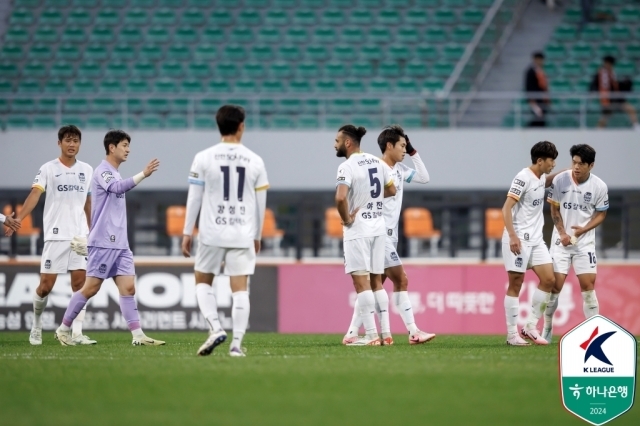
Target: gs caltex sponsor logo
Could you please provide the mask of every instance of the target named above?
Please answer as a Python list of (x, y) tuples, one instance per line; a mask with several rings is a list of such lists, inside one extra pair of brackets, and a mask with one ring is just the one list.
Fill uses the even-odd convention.
[(559, 361), (562, 398), (563, 404), (568, 411), (594, 425), (602, 425), (623, 414), (631, 408), (634, 402), (637, 365), (637, 345), (635, 337), (614, 322), (600, 315), (597, 315), (588, 319), (565, 334), (560, 341)]

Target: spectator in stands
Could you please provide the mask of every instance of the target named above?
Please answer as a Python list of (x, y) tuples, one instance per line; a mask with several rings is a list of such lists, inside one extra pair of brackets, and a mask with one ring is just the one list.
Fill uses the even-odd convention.
[(636, 130), (640, 130), (635, 109), (620, 93), (627, 91), (628, 93), (632, 89), (630, 81), (619, 82), (615, 73), (614, 68), (616, 60), (613, 56), (608, 55), (603, 58), (603, 64), (594, 77), (591, 86), (591, 91), (598, 91), (600, 95), (600, 102), (602, 109), (602, 114), (598, 123), (598, 127), (604, 128), (607, 124), (608, 117), (614, 112), (624, 111), (628, 115), (631, 122)]
[(549, 100), (546, 94), (548, 91), (548, 82), (543, 67), (545, 58), (543, 52), (534, 52), (533, 57), (533, 61), (531, 65), (527, 70), (525, 76), (525, 91), (529, 94), (536, 94), (528, 98), (528, 104), (535, 117), (529, 123), (529, 127), (542, 127), (546, 126), (546, 115), (549, 110)]

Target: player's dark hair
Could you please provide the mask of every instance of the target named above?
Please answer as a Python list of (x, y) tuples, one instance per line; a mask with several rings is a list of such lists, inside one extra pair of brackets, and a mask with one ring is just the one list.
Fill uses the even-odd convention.
[(120, 142), (125, 139), (129, 142), (132, 140), (129, 134), (122, 130), (109, 130), (106, 134), (104, 138), (104, 145), (107, 156), (109, 153), (109, 145), (113, 145), (117, 147)]
[(545, 59), (545, 55), (540, 51), (535, 51), (537, 52), (534, 52), (532, 56), (533, 56), (534, 59)]
[(61, 141), (67, 136), (77, 136), (80, 141), (81, 139), (81, 132), (80, 130), (77, 126), (69, 124), (65, 125), (59, 129), (58, 134), (58, 140)]
[(580, 157), (582, 162), (590, 165), (595, 162), (596, 151), (590, 145), (584, 144), (580, 144), (570, 147), (570, 154), (572, 158), (576, 156)]
[(604, 63), (608, 63), (612, 65), (612, 66), (615, 65), (616, 61), (616, 59), (611, 55), (606, 55), (605, 57), (604, 55), (603, 61)]
[(383, 154), (386, 150), (387, 145), (388, 141), (393, 147), (399, 141), (401, 137), (406, 137), (403, 128), (399, 125), (395, 124), (384, 128), (378, 137), (377, 142)]
[(363, 127), (355, 127), (354, 125), (348, 124), (340, 127), (339, 132), (341, 132), (347, 136), (352, 140), (359, 145), (362, 138), (366, 133), (366, 129)]
[(221, 135), (224, 136), (236, 134), (241, 123), (243, 123), (245, 119), (245, 110), (241, 106), (231, 105), (224, 105), (216, 112), (216, 121)]
[(548, 158), (556, 159), (558, 155), (558, 151), (553, 143), (548, 141), (542, 141), (537, 143), (532, 147), (531, 152), (531, 156), (532, 164), (536, 164), (538, 159), (542, 159), (544, 160)]

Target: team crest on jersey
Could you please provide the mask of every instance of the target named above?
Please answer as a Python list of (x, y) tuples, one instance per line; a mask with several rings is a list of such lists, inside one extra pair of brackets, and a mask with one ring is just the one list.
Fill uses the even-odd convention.
[(387, 235), (390, 236), (394, 235), (393, 234), (393, 230), (392, 229), (388, 229), (387, 231)]
[(51, 261), (47, 259), (48, 260), (46, 260), (44, 265), (45, 269), (50, 269), (51, 267)]
[(587, 203), (591, 202), (592, 194), (591, 192), (586, 192), (584, 195), (584, 202)]
[(115, 235), (111, 235), (110, 237), (110, 241), (113, 242), (117, 241), (116, 240)]
[(519, 268), (521, 267), (523, 263), (523, 259), (521, 257), (517, 257), (515, 260), (515, 266)]
[(561, 241), (559, 238), (558, 238), (555, 243), (556, 245), (560, 245)]
[(106, 273), (106, 264), (101, 264), (99, 267), (99, 273), (103, 274)]
[(53, 228), (53, 234), (58, 234), (58, 228)]
[(85, 183), (85, 175), (84, 173), (80, 173), (78, 174), (79, 180), (81, 183)]
[(396, 252), (391, 252), (390, 255), (391, 260), (396, 261), (398, 261), (398, 256)]
[(527, 242), (528, 241), (530, 237), (528, 233), (526, 233), (524, 234), (524, 238)]

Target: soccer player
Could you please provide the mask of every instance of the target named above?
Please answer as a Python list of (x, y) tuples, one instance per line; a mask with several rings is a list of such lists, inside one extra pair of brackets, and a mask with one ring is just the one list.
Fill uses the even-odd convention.
[[(393, 301), (409, 333), (409, 344), (416, 344), (424, 343), (433, 339), (435, 334), (424, 332), (418, 329), (415, 323), (412, 307), (408, 294), (408, 279), (397, 252), (398, 234), (398, 225), (402, 204), (404, 182), (426, 184), (430, 180), (428, 172), (422, 160), (402, 128), (396, 124), (384, 129), (378, 137), (378, 144), (381, 150), (383, 165), (386, 166), (395, 183), (396, 195), (384, 199), (383, 206), (383, 213), (386, 228), (384, 268), (384, 274), (372, 283), (372, 288), (376, 301), (376, 311), (380, 320), (383, 346), (393, 344), (390, 328), (388, 307), (389, 303), (387, 294), (382, 285), (387, 278), (391, 279), (394, 286)], [(356, 300), (352, 322), (347, 333), (343, 339), (343, 345), (358, 340), (358, 331), (362, 323), (359, 313), (359, 307)], [(410, 168), (402, 163), (406, 152), (411, 156), (415, 169)]]
[[(59, 157), (42, 165), (36, 176), (30, 193), (25, 200), (17, 218), (22, 220), (30, 214), (36, 206), (42, 194), (45, 193), (43, 226), (44, 232), (44, 246), (41, 258), (40, 282), (33, 296), (34, 319), (29, 338), (30, 345), (42, 345), (42, 329), (41, 316), (48, 302), (48, 297), (56, 282), (58, 274), (70, 272), (72, 292), (77, 293), (84, 283), (86, 274), (86, 254), (80, 255), (72, 250), (71, 243), (74, 239), (80, 238), (85, 239), (88, 234), (91, 214), (91, 194), (89, 183), (92, 179), (93, 169), (90, 165), (76, 159), (81, 145), (81, 132), (75, 125), (65, 125), (58, 130), (58, 142), (61, 152)], [(73, 322), (72, 339), (76, 345), (89, 345), (98, 343), (82, 333), (82, 326), (86, 311), (84, 308)]]
[(196, 295), (200, 309), (210, 328), (208, 337), (198, 350), (196, 355), (203, 356), (211, 354), (214, 349), (226, 340), (227, 336), (218, 318), (217, 304), (212, 287), (214, 276), (223, 273), (230, 277), (233, 304), (232, 308), (233, 338), (228, 355), (235, 357), (245, 357), (242, 345), (250, 314), (250, 305), (248, 287), (248, 276), (253, 275), (255, 270), (256, 255), (260, 250), (260, 243), (266, 207), (266, 191), (269, 186), (264, 162), (260, 157), (241, 143), (245, 127), (245, 110), (239, 106), (224, 105), (217, 111), (216, 118), (222, 142), (196, 154), (189, 175), (189, 187), (182, 250), (184, 257), (190, 257), (193, 231), (199, 213), (199, 244), (194, 265), (196, 284)]
[(13, 212), (10, 216), (6, 216), (2, 214), (0, 214), (0, 224), (3, 224), (8, 228), (6, 232), (10, 234), (14, 231), (17, 231), (21, 226), (21, 221), (13, 218), (14, 214)]
[(127, 236), (127, 222), (125, 194), (158, 169), (160, 162), (156, 159), (150, 161), (143, 171), (123, 181), (118, 171), (119, 166), (126, 161), (130, 151), (131, 136), (121, 130), (111, 130), (104, 136), (104, 146), (107, 156), (95, 170), (91, 183), (91, 192), (94, 199), (91, 211), (92, 224), (87, 244), (77, 241), (73, 249), (79, 252), (87, 250), (88, 256), (86, 280), (81, 290), (73, 295), (64, 315), (62, 323), (54, 334), (63, 346), (72, 346), (77, 343), (72, 339), (70, 326), (90, 298), (97, 293), (105, 279), (113, 278), (120, 294), (119, 301), (122, 314), (126, 321), (133, 336), (132, 344), (136, 346), (141, 345), (156, 346), (165, 344), (165, 342), (149, 338), (142, 331), (135, 299), (135, 271), (132, 252), (129, 248)]
[(591, 146), (584, 144), (571, 146), (572, 169), (561, 172), (554, 178), (547, 200), (551, 206), (551, 216), (555, 226), (553, 231), (551, 253), (555, 275), (555, 285), (551, 293), (550, 299), (544, 314), (543, 338), (550, 342), (552, 337), (552, 319), (558, 305), (558, 297), (572, 264), (581, 288), (583, 300), (583, 311), (586, 318), (597, 315), (599, 311), (595, 288), (597, 265), (595, 245), (595, 228), (604, 221), (609, 206), (607, 185), (590, 171), (594, 168), (596, 152)]
[(540, 280), (538, 288), (534, 292), (532, 306), (526, 325), (520, 331), (524, 337), (532, 340), (535, 344), (542, 345), (549, 344), (539, 334), (536, 328), (555, 282), (551, 258), (548, 249), (543, 240), (543, 207), (546, 187), (550, 185), (554, 176), (549, 174), (555, 166), (555, 160), (558, 154), (556, 147), (552, 142), (545, 141), (536, 143), (531, 150), (532, 165), (521, 170), (514, 179), (509, 190), (503, 208), (505, 227), (502, 240), (502, 254), (509, 281), (504, 303), (507, 326), (507, 344), (518, 346), (530, 345), (518, 334), (517, 321), (519, 310), (519, 295), (526, 269), (532, 268)]
[[(385, 166), (379, 158), (360, 150), (360, 142), (366, 132), (365, 128), (346, 125), (339, 129), (335, 141), (336, 156), (347, 158), (338, 168), (335, 202), (343, 223), (343, 240), (345, 264), (345, 273), (351, 274), (354, 286), (357, 293), (357, 305), (365, 330), (365, 336), (354, 339), (346, 344), (350, 346), (361, 346), (365, 345), (378, 346), (382, 344), (378, 334), (374, 316), (376, 301), (380, 305), (380, 309), (388, 309), (388, 296), (383, 289), (374, 295), (372, 287), (382, 287), (380, 275), (384, 272), (385, 230), (385, 221), (383, 215), (383, 198), (394, 196), (396, 192), (390, 168)], [(387, 314), (387, 324), (382, 325), (388, 327), (388, 311)]]

